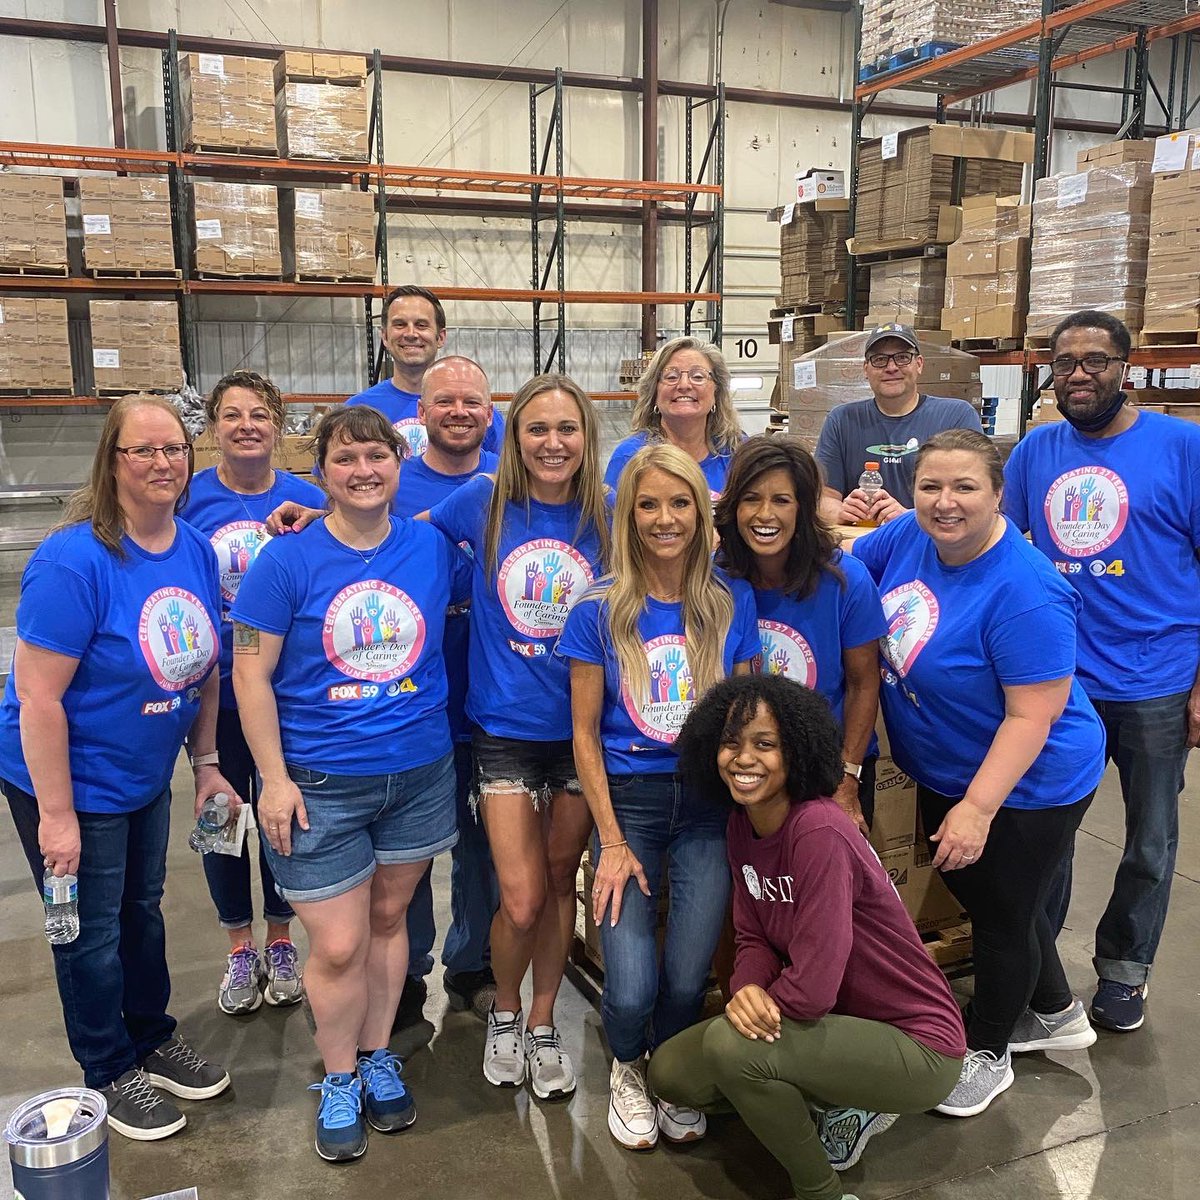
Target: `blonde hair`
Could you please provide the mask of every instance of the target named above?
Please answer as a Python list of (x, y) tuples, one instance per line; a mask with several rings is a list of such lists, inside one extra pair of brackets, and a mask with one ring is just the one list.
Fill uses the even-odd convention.
[(661, 375), (672, 357), (680, 351), (693, 350), (699, 352), (708, 360), (715, 384), (715, 404), (707, 419), (706, 436), (713, 449), (719, 454), (731, 454), (745, 436), (732, 401), (731, 374), (719, 346), (686, 336), (667, 341), (653, 356), (637, 383), (637, 396), (631, 420), (632, 432), (646, 431), (658, 439), (664, 439), (661, 414), (656, 403), (656, 394)]
[(697, 520), (696, 531), (684, 557), (683, 602), (684, 634), (696, 698), (725, 676), (722, 651), (734, 614), (732, 592), (714, 572), (711, 556), (713, 533), (710, 489), (697, 463), (686, 453), (664, 442), (645, 446), (634, 455), (623, 472), (618, 486), (613, 523), (612, 570), (590, 595), (598, 600), (607, 598), (609, 631), (621, 676), (639, 708), (649, 698), (649, 666), (638, 627), (638, 620), (647, 609), (648, 584), (644, 547), (635, 527), (634, 509), (642, 479), (649, 470), (660, 469), (684, 482), (692, 494)]
[[(110, 408), (98, 441), (89, 482), (78, 489), (67, 499), (62, 517), (49, 532), (84, 522), (90, 522), (95, 538), (120, 558), (126, 557), (121, 541), (124, 531), (125, 516), (118, 499), (115, 472), (115, 456), (122, 424), (127, 415), (139, 408), (157, 408), (169, 414), (179, 425), (181, 442), (193, 443), (176, 408), (163, 397), (148, 394), (134, 393), (117, 399)], [(177, 514), (187, 503), (189, 486), (194, 473), (194, 455), (189, 453), (187, 481), (173, 507)]]
[(489, 577), (496, 573), (506, 504), (510, 501), (524, 504), (528, 516), (530, 497), (528, 473), (520, 451), (520, 428), (524, 409), (536, 397), (552, 391), (561, 391), (573, 399), (578, 409), (584, 440), (581, 463), (572, 480), (571, 498), (580, 504), (580, 518), (575, 537), (577, 543), (589, 528), (594, 530), (600, 544), (601, 561), (606, 563), (609, 555), (610, 535), (600, 461), (598, 421), (590, 399), (578, 384), (565, 374), (543, 373), (532, 378), (519, 389), (510, 403), (485, 527), (484, 548), (484, 572)]

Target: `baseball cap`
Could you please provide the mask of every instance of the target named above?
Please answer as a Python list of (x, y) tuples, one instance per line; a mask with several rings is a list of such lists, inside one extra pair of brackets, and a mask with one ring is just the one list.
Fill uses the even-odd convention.
[(920, 353), (920, 346), (914, 329), (910, 325), (895, 323), (887, 323), (876, 327), (869, 332), (864, 348), (864, 357), (881, 341), (891, 338), (902, 340), (912, 347), (915, 352)]

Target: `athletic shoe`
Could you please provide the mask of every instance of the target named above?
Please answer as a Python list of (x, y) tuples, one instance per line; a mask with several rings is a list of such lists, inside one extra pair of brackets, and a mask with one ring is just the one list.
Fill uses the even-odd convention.
[(1011, 1053), (1038, 1051), (1086, 1049), (1095, 1043), (1097, 1037), (1081, 1001), (1075, 1000), (1064, 1013), (1047, 1015), (1027, 1009), (1018, 1020), (1010, 1036), (1009, 1049)]
[(959, 1081), (944, 1101), (936, 1106), (936, 1111), (955, 1117), (970, 1117), (983, 1112), (994, 1099), (1010, 1087), (1014, 1081), (1010, 1054), (1007, 1049), (1001, 1057), (986, 1051), (969, 1051), (964, 1059)]
[(98, 1089), (106, 1101), (109, 1126), (127, 1138), (139, 1141), (150, 1141), (163, 1139), (183, 1129), (186, 1124), (186, 1118), (175, 1105), (154, 1090), (140, 1069), (132, 1068), (107, 1086)]
[(298, 951), (289, 938), (279, 938), (266, 947), (266, 983), (263, 997), (270, 1006), (290, 1006), (300, 1002), (304, 994), (302, 975), (298, 965)]
[(1138, 1029), (1144, 1022), (1144, 1004), (1148, 991), (1148, 985), (1133, 986), (1101, 978), (1091, 1004), (1090, 1013), (1092, 1022), (1108, 1030), (1119, 1032), (1128, 1032)]
[(177, 1036), (160, 1046), (143, 1061), (141, 1067), (149, 1083), (178, 1097), (191, 1100), (200, 1100), (216, 1097), (230, 1086), (230, 1077), (224, 1069), (203, 1059)]
[(417, 1114), (415, 1102), (402, 1081), (400, 1060), (385, 1048), (367, 1055), (360, 1054), (357, 1061), (358, 1073), (362, 1086), (363, 1107), (367, 1121), (375, 1129), (384, 1133), (394, 1133), (408, 1128), (415, 1122)]
[(611, 1135), (623, 1146), (632, 1150), (647, 1150), (656, 1147), (658, 1136), (657, 1110), (648, 1090), (643, 1059), (628, 1063), (613, 1059), (610, 1075), (610, 1100), (608, 1112), (608, 1125)]
[(817, 1123), (818, 1133), (831, 1167), (836, 1171), (848, 1170), (859, 1161), (870, 1138), (890, 1128), (898, 1118), (898, 1114), (877, 1112), (858, 1108), (849, 1107), (832, 1109), (819, 1114)]
[(448, 997), (450, 1008), (456, 1011), (470, 1011), (481, 1020), (485, 1021), (494, 1001), (496, 989), (494, 976), (489, 966), (477, 971), (451, 973), (446, 971), (443, 977), (443, 985)]
[(576, 1078), (569, 1058), (562, 1048), (560, 1036), (556, 1026), (539, 1026), (524, 1032), (524, 1049), (528, 1078), (535, 1096), (543, 1100), (568, 1098), (576, 1090)]
[(424, 978), (407, 976), (393, 1023), (392, 1032), (396, 1033), (421, 1023), (424, 1019), (423, 1009), (428, 995), (427, 983)]
[(262, 986), (264, 974), (257, 950), (251, 943), (245, 943), (228, 955), (226, 972), (221, 982), (218, 994), (218, 1004), (222, 1012), (232, 1015), (254, 1012), (262, 1003)]
[(483, 1068), (484, 1078), (495, 1086), (506, 1087), (518, 1087), (526, 1080), (526, 1059), (522, 1044), (522, 1016), (520, 1012), (495, 1011), (494, 1007), (488, 1012)]
[(320, 1158), (330, 1162), (345, 1161), (359, 1158), (367, 1148), (367, 1126), (362, 1109), (362, 1082), (351, 1073), (331, 1073), (320, 1083), (310, 1085), (309, 1090), (320, 1091), (321, 1099), (316, 1118), (315, 1148)]
[(689, 1143), (700, 1140), (707, 1134), (706, 1116), (697, 1110), (671, 1104), (658, 1099), (656, 1106), (656, 1123), (660, 1135), (668, 1141), (677, 1144)]

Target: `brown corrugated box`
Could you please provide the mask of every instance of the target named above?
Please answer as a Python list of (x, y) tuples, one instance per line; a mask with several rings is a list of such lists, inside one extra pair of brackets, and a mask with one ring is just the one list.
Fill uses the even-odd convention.
[(870, 264), (870, 289), (869, 310), (864, 319), (864, 327), (893, 322), (901, 322), (919, 329), (934, 329), (938, 327), (944, 297), (947, 263), (945, 258), (924, 256)]
[(189, 214), (193, 237), (193, 267), (200, 275), (268, 277), (279, 278), (282, 274), (277, 189), (270, 185), (226, 183), (198, 181), (189, 187)]
[(373, 193), (349, 190), (296, 188), (280, 190), (280, 226), (283, 248), (283, 270), (289, 278), (315, 278), (372, 280), (375, 273), (375, 198)]
[(33, 299), (0, 297), (0, 390), (34, 390), (73, 391), (73, 381), (65, 299)]
[(276, 64), (274, 73), (276, 134), (281, 154), (286, 157), (316, 158), (349, 161), (366, 161), (370, 156), (367, 136), (369, 114), (365, 59), (317, 52), (285, 52)]
[(183, 379), (179, 337), (177, 304), (169, 301), (94, 300), (89, 303), (93, 371), (97, 388), (102, 392), (146, 390), (157, 391), (179, 389)]
[(61, 178), (55, 176), (14, 174), (0, 174), (0, 271), (22, 268), (43, 268), (46, 274), (66, 274), (67, 263), (66, 238), (66, 211)]
[(284, 79), (326, 81), (351, 84), (365, 81), (367, 71), (365, 57), (314, 51), (285, 51), (274, 64), (274, 78), (277, 89), (283, 85)]
[(169, 272), (175, 268), (171, 223), (169, 189), (166, 180), (143, 176), (124, 178), (81, 177), (79, 181), (84, 264), (87, 270)]
[(250, 150), (275, 153), (277, 147), (275, 119), (273, 64), (269, 60), (217, 54), (181, 53), (179, 57), (180, 94), (183, 142), (185, 149)]
[(1200, 331), (1200, 170), (1189, 169), (1181, 172), (1155, 176), (1152, 190), (1147, 264), (1144, 329), (1150, 333), (1187, 333)]

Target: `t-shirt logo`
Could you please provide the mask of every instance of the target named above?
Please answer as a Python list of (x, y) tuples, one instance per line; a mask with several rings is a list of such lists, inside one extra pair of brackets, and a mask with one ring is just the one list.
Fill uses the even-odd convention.
[(138, 631), (139, 644), (152, 676), (163, 690), (177, 692), (202, 679), (215, 655), (217, 635), (210, 617), (198, 597), (183, 589), (169, 587), (157, 590), (148, 597), (141, 610)]
[(578, 598), (593, 582), (593, 572), (587, 561), (577, 549), (557, 539), (534, 539), (515, 548), (501, 564), (498, 574), (498, 592), (503, 609), (514, 628), (528, 638), (553, 638), (560, 634), (570, 609)]
[(918, 579), (890, 590), (882, 599), (884, 614), (888, 624), (888, 632), (880, 641), (883, 654), (894, 670), (901, 676), (907, 675), (921, 651), (933, 636), (939, 620), (939, 604), (933, 593)]
[(903, 457), (915, 453), (919, 448), (920, 443), (917, 438), (911, 436), (905, 444), (882, 444), (864, 447), (867, 453), (876, 457), (893, 458)]
[(762, 890), (759, 878), (756, 870), (751, 864), (743, 864), (742, 871), (746, 884), (747, 888), (754, 899), (760, 900), (762, 896)]
[(1086, 557), (1100, 552), (1113, 544), (1122, 533), (1129, 515), (1128, 491), (1121, 478), (1107, 469), (1083, 466), (1060, 475), (1049, 488), (1044, 503), (1044, 514), (1050, 534), (1061, 551), (1070, 557)]
[(225, 525), (212, 534), (210, 541), (218, 559), (222, 597), (231, 605), (236, 599), (244, 575), (270, 537), (264, 524), (250, 520), (238, 520)]
[(676, 634), (664, 634), (643, 644), (651, 675), (647, 701), (638, 708), (626, 682), (622, 681), (622, 701), (634, 725), (649, 738), (667, 744), (674, 742), (695, 700), (695, 690), (683, 636)]
[(394, 430), (407, 447), (407, 457), (411, 459), (422, 456), (428, 447), (428, 441), (427, 430), (418, 417), (407, 417), (393, 423)]
[(336, 595), (327, 611), (323, 626), (323, 644), (328, 661), (342, 673), (353, 678), (375, 682), (385, 682), (404, 676), (419, 658), (426, 638), (426, 620), (415, 602), (403, 591), (381, 580), (368, 580), (349, 585)]
[(798, 631), (785, 624), (761, 618), (757, 621), (762, 654), (761, 670), (763, 674), (781, 675), (811, 689), (816, 687), (817, 669), (814, 655), (809, 643)]

